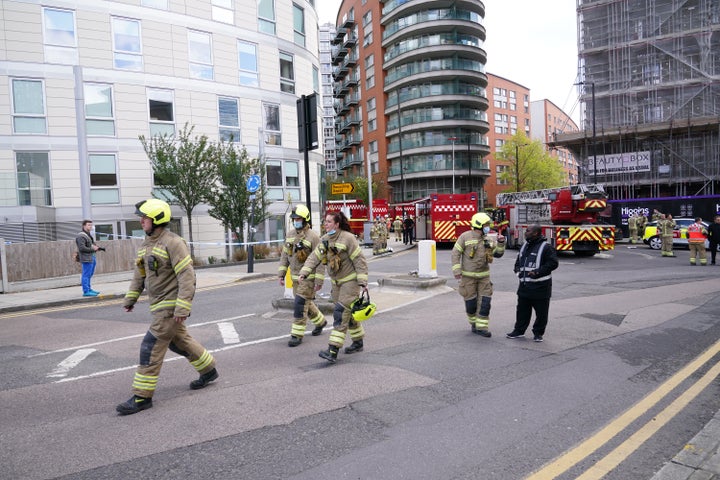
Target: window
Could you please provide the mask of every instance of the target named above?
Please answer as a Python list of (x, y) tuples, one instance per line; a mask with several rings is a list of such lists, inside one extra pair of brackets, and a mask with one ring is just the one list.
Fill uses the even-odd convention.
[(218, 97), (219, 136), (221, 140), (238, 143), (242, 140), (240, 134), (239, 111), (238, 101), (236, 98), (222, 97)]
[(64, 10), (49, 8), (43, 8), (44, 32), (44, 44), (66, 47), (76, 47), (75, 24), (74, 12), (70, 10)]
[(374, 65), (374, 54), (369, 54), (365, 59), (365, 68), (368, 69)]
[(274, 0), (257, 0), (258, 10), (258, 20), (259, 22), (258, 27), (260, 32), (275, 35), (276, 31), (274, 5)]
[(212, 0), (212, 20), (220, 22), (230, 24), (234, 24), (234, 17), (233, 0)]
[(496, 181), (497, 185), (505, 185), (509, 184), (507, 178), (503, 179), (500, 177), (508, 171), (508, 166), (506, 165), (496, 165)]
[(371, 88), (374, 87), (375, 83), (374, 67), (366, 71), (366, 90)]
[(103, 204), (119, 204), (119, 193), (116, 168), (116, 158), (114, 154), (93, 154), (89, 154), (90, 184), (91, 189), (90, 194), (91, 203), (94, 205)]
[(212, 39), (210, 33), (188, 30), (188, 48), (190, 75), (193, 78), (208, 80), (212, 80), (214, 76), (212, 53)]
[(373, 33), (372, 31), (364, 35), (363, 47), (367, 47), (369, 45), (373, 42)]
[(43, 82), (39, 80), (23, 79), (12, 79), (12, 88), (13, 132), (17, 134), (47, 134), (46, 114), (44, 103)]
[(376, 109), (376, 97), (371, 97), (367, 102), (367, 108), (368, 112)]
[(259, 84), (258, 80), (257, 61), (257, 46), (254, 44), (238, 40), (239, 66), (239, 81), (240, 85), (245, 86), (257, 87)]
[(175, 133), (174, 116), (173, 93), (171, 90), (149, 89), (147, 91), (150, 125), (150, 134), (154, 136), (166, 134), (171, 135)]
[(280, 66), (280, 88), (282, 92), (291, 93), (295, 93), (294, 71), (293, 60), (293, 56), (287, 53), (280, 52), (279, 56)]
[(51, 196), (51, 186), (49, 168), (49, 156), (48, 152), (16, 152), (16, 164), (18, 196), (18, 205), (22, 206), (31, 205), (48, 206), (52, 205)]
[(136, 71), (141, 71), (143, 67), (140, 22), (137, 20), (113, 17), (112, 19), (114, 67), (118, 69)]
[(305, 35), (304, 14), (304, 10), (300, 7), (293, 3), (293, 19), (294, 39), (294, 43), (301, 46), (305, 47)]
[(378, 151), (378, 141), (371, 141), (369, 144), (369, 152), (372, 153), (377, 153)]
[[(300, 197), (299, 164), (293, 161), (268, 160), (266, 163), (266, 177), (268, 188), (268, 198), (272, 200), (286, 200), (289, 196), (292, 201), (299, 201)], [(283, 167), (284, 169), (284, 177), (283, 174)]]
[(85, 118), (87, 134), (91, 136), (95, 135), (102, 136), (115, 136), (115, 131), (112, 96), (112, 85), (100, 84), (84, 83)]
[(43, 8), (44, 54), (47, 62), (51, 63), (70, 64), (78, 64), (77, 44), (75, 22), (75, 13), (71, 10), (64, 10), (53, 8)]
[(362, 18), (362, 23), (363, 27), (364, 27), (371, 23), (372, 19), (372, 11), (370, 10), (364, 14)]
[(167, 10), (168, 8), (168, 0), (142, 0), (142, 3), (141, 1), (142, 6), (160, 9)]
[(368, 120), (368, 131), (371, 132), (376, 130), (377, 128), (377, 120), (373, 118)]
[(319, 77), (319, 72), (318, 67), (314, 66), (312, 67), (313, 71), (313, 88), (314, 92), (318, 93), (320, 92)]
[(280, 106), (277, 104), (271, 104), (263, 103), (263, 112), (265, 144), (268, 145), (281, 145), (280, 120)]

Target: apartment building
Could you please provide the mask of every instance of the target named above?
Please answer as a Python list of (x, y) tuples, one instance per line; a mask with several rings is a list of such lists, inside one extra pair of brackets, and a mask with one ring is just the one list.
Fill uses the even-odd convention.
[[(186, 123), (195, 127), (194, 134), (229, 139), (246, 148), (251, 156), (263, 156), (268, 164), (265, 176), (272, 204), (269, 219), (257, 227), (256, 239), (275, 240), (284, 236), (289, 203), (305, 201), (303, 154), (298, 152), (296, 100), (302, 94), (320, 93), (320, 65), (318, 55), (318, 21), (312, 0), (259, 0), (255, 2), (220, 0), (31, 1), (27, 0), (4, 0), (0, 5), (4, 29), (0, 41), (0, 110), (7, 112), (0, 119), (0, 237), (13, 241), (55, 240), (74, 237), (83, 218), (92, 218), (101, 239), (142, 233), (132, 205), (150, 196), (154, 188), (152, 168), (137, 137), (178, 132)], [(207, 206), (199, 206), (194, 213), (194, 239), (199, 242), (224, 242), (227, 236), (223, 228), (207, 214)], [(315, 193), (325, 174), (322, 150), (310, 152), (310, 185)], [(174, 216), (180, 220), (180, 232), (187, 237), (185, 218), (174, 208)], [(313, 213), (318, 212), (318, 198), (312, 197)]]
[(561, 109), (548, 99), (530, 101), (530, 133), (529, 137), (533, 140), (538, 140), (546, 146), (546, 151), (559, 162), (565, 172), (565, 185), (573, 185), (579, 183), (579, 163), (574, 154), (569, 149), (562, 147), (547, 148), (548, 143), (554, 141), (555, 137), (560, 134), (579, 131), (577, 124)]
[(337, 15), (337, 34), (334, 53), (338, 146), (338, 172), (344, 176), (362, 175), (368, 165), (379, 188), (379, 196), (393, 203), (420, 198), (432, 192), (451, 193), (479, 192), (490, 173), (485, 157), (489, 152), (486, 84), (483, 17), (485, 4), (478, 0), (463, 1), (451, 7), (440, 1), (409, 2), (398, 0), (383, 3), (360, 0), (344, 0)]
[(335, 179), (337, 176), (337, 160), (335, 124), (335, 114), (333, 90), (332, 46), (336, 33), (336, 29), (333, 24), (328, 23), (320, 26), (320, 30), (319, 34), (320, 38), (319, 47), (321, 82), (322, 98), (322, 141), (324, 145), (324, 157), (327, 179)]

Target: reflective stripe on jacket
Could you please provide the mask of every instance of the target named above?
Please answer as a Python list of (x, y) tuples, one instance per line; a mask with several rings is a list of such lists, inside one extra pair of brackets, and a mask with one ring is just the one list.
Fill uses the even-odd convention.
[(707, 231), (703, 225), (696, 223), (691, 224), (687, 229), (688, 235), (688, 243), (704, 243), (707, 235)]

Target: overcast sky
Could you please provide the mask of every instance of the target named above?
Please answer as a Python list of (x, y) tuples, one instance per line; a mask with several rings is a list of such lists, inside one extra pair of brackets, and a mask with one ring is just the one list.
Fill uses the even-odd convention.
[[(532, 101), (547, 98), (570, 115), (579, 124), (578, 92), (575, 86), (577, 71), (577, 39), (576, 0), (554, 0), (550, 1), (528, 0), (484, 0), (486, 10), (485, 19), (487, 37), (484, 47), (487, 53), (486, 72), (501, 76), (529, 88)], [(341, 0), (315, 0), (321, 23), (334, 23)]]

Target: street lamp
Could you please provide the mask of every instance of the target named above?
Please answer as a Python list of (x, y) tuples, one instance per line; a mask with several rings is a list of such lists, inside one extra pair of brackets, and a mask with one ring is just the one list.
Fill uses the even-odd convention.
[(452, 192), (454, 195), (455, 191), (455, 143), (458, 139), (458, 137), (449, 137), (449, 141), (450, 139), (452, 143)]
[(402, 139), (401, 117), (400, 102), (400, 92), (398, 89), (397, 94), (397, 105), (398, 127), (399, 154), (400, 177), (401, 187), (401, 203), (405, 201), (405, 191), (404, 168), (403, 162)]

